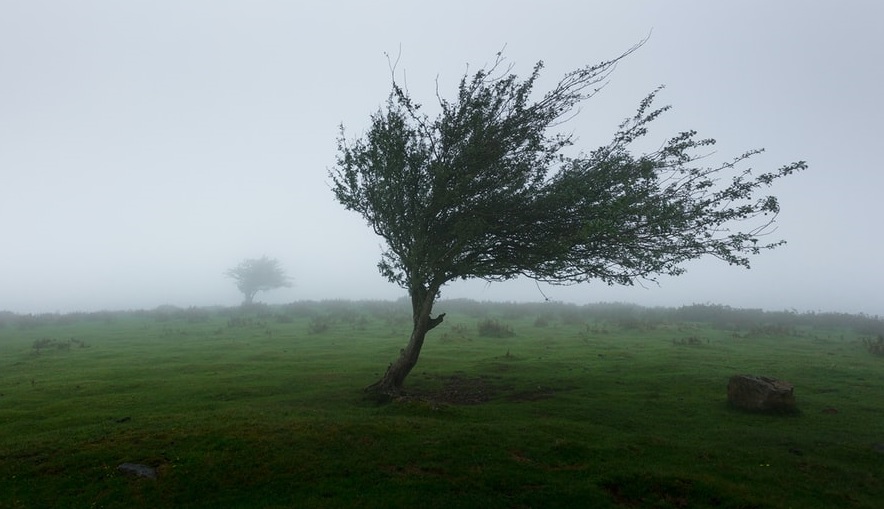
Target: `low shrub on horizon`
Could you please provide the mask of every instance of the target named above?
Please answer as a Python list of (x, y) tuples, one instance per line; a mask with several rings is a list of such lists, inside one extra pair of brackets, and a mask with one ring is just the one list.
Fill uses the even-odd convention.
[(514, 336), (515, 334), (511, 327), (496, 320), (492, 319), (485, 319), (478, 322), (477, 326), (478, 330), (478, 334), (480, 337), (501, 338), (506, 338)]

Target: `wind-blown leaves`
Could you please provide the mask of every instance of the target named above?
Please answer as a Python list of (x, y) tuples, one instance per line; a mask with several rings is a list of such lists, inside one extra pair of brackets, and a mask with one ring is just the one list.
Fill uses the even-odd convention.
[(406, 91), (395, 83), (385, 108), (373, 115), (371, 126), (364, 136), (349, 143), (341, 129), (337, 165), (330, 173), (336, 198), (347, 208), (360, 213), (388, 245), (379, 266), (384, 276), (406, 288), (437, 288), (454, 279), (479, 278), (494, 281), (523, 276), (554, 283), (574, 283), (596, 279), (611, 284), (629, 284), (661, 274), (677, 275), (684, 272), (682, 263), (709, 254), (734, 265), (749, 266), (749, 256), (782, 245), (782, 241), (761, 242), (770, 231), (780, 207), (775, 197), (757, 195), (776, 180), (806, 167), (802, 161), (756, 176), (738, 167), (760, 150), (749, 151), (722, 165), (701, 167), (703, 150), (714, 144), (713, 139), (698, 139), (693, 131), (678, 133), (654, 153), (632, 154), (632, 143), (648, 135), (650, 124), (670, 108), (652, 108), (659, 88), (641, 102), (636, 114), (623, 122), (609, 144), (575, 157), (565, 157), (562, 150), (574, 143), (571, 135), (552, 132), (552, 128), (568, 118), (579, 103), (593, 95), (617, 62), (636, 48), (616, 59), (569, 73), (554, 88), (534, 102), (531, 94), (543, 64), (537, 64), (528, 78), (521, 81), (514, 75), (495, 75), (500, 62), (461, 80), (455, 101), (440, 100), (441, 113), (433, 120), (425, 116)]

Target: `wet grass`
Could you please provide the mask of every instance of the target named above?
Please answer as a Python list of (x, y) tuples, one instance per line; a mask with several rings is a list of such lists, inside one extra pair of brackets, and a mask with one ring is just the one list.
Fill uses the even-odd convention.
[[(869, 355), (860, 334), (840, 329), (735, 327), (728, 329), (697, 322), (639, 322), (568, 315), (551, 306), (538, 312), (495, 306), (450, 310), (445, 324), (433, 332), (409, 381), (413, 396), (383, 406), (363, 399), (360, 389), (377, 378), (408, 338), (408, 318), (401, 310), (380, 305), (337, 302), (251, 310), (177, 310), (63, 317), (5, 317), (0, 324), (0, 508), (79, 507), (502, 507), (879, 507), (884, 493), (884, 365), (880, 356)], [(741, 372), (783, 378), (795, 384), (800, 413), (789, 417), (748, 414), (728, 408), (724, 395), (728, 377)], [(124, 462), (145, 464), (158, 469), (157, 480), (127, 477), (116, 470)], [(488, 318), (513, 331), (510, 337), (481, 338), (477, 325)]]

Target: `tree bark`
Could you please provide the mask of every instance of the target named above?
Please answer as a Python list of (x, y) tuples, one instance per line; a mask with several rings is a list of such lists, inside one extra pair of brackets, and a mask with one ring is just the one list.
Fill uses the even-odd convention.
[(386, 396), (397, 396), (403, 394), (404, 381), (416, 364), (427, 333), (443, 321), (445, 314), (441, 314), (435, 318), (431, 318), (432, 309), (439, 288), (426, 288), (422, 285), (410, 291), (412, 303), (413, 321), (413, 329), (407, 347), (401, 350), (398, 358), (390, 364), (383, 377), (372, 385), (366, 387), (365, 391)]

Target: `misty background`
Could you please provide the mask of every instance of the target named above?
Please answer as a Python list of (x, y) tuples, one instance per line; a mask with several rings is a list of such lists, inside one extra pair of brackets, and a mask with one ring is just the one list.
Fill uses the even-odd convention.
[(357, 214), (345, 211), (333, 198), (326, 174), (335, 161), (338, 126), (343, 123), (351, 140), (368, 126), (369, 115), (384, 104), (392, 84), (389, 57), (398, 61), (395, 74), (432, 115), (437, 87), (442, 96), (452, 98), (462, 74), (490, 63), (501, 48), (516, 74), (525, 77), (539, 59), (546, 63), (537, 91), (543, 92), (569, 70), (615, 57), (650, 34), (647, 44), (620, 64), (605, 88), (566, 126), (578, 135), (578, 147), (588, 151), (608, 142), (620, 121), (634, 113), (640, 100), (662, 83), (666, 87), (656, 103), (674, 108), (655, 123), (649, 139), (659, 141), (688, 128), (718, 140), (710, 165), (762, 146), (768, 150), (751, 160), (751, 166), (765, 172), (796, 160), (808, 160), (809, 170), (782, 180), (772, 190), (783, 206), (775, 236), (789, 240), (786, 246), (754, 258), (750, 272), (709, 258), (688, 265), (686, 275), (628, 289), (597, 284), (557, 287), (521, 280), (504, 283), (460, 282), (444, 287), (442, 297), (483, 300), (592, 302), (621, 301), (649, 306), (706, 303), (778, 310), (884, 313), (881, 207), (884, 174), (876, 157), (884, 114), (879, 88), (884, 79), (884, 5), (871, 0), (824, 3), (792, 1), (694, 2), (452, 1), (429, 4), (401, 1), (217, 1), (3, 0), (0, 11), (0, 310), (35, 313), (239, 304), (243, 296), (224, 272), (246, 258), (276, 257), (294, 280), (294, 287), (258, 294), (256, 300), (270, 303), (331, 299), (396, 299), (405, 291), (381, 278), (376, 268), (383, 243)]

